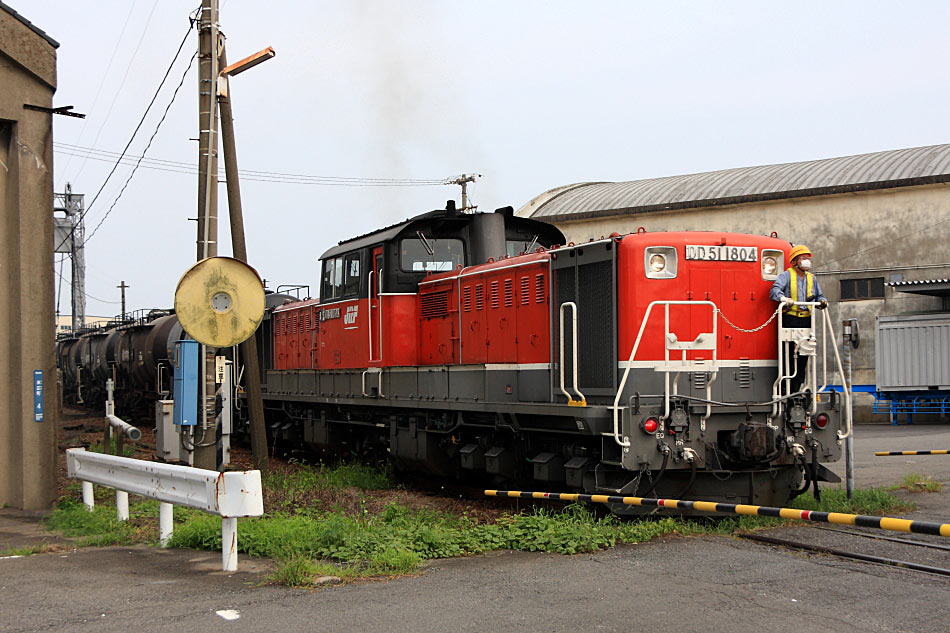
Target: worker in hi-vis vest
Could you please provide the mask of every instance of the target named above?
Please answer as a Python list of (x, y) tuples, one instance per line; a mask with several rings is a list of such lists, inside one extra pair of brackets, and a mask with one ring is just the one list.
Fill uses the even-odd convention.
[[(792, 248), (789, 254), (790, 267), (779, 275), (771, 288), (770, 299), (783, 304), (782, 326), (789, 328), (811, 328), (811, 306), (795, 306), (796, 301), (819, 302), (818, 309), (827, 308), (827, 300), (821, 290), (817, 279), (812, 273), (808, 272), (812, 265), (812, 254), (808, 246), (798, 245)], [(791, 393), (798, 392), (805, 379), (808, 357), (800, 354), (797, 358), (795, 375), (790, 382)], [(794, 353), (794, 345), (786, 344), (786, 355)]]

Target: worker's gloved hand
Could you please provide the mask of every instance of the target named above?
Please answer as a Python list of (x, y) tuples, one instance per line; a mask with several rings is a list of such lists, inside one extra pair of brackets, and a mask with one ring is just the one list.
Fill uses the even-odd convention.
[(788, 297), (781, 297), (781, 302), (784, 306), (789, 307), (790, 307), (794, 306), (795, 302), (792, 298)]
[(828, 303), (827, 301), (823, 299), (824, 300), (820, 300), (818, 305), (818, 309), (823, 310), (827, 308), (828, 307)]

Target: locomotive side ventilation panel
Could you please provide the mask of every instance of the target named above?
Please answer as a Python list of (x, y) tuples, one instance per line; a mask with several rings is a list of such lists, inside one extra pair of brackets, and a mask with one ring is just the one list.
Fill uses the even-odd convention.
[[(616, 394), (617, 384), (616, 246), (612, 239), (555, 251), (552, 255), (552, 266), (555, 285), (553, 292), (555, 299), (552, 311), (554, 337), (554, 359), (560, 359), (560, 311), (563, 304), (573, 302), (577, 305), (578, 385), (585, 396), (612, 396)], [(569, 385), (573, 383), (572, 343), (573, 311), (566, 307), (564, 321), (565, 382)], [(554, 372), (555, 394), (560, 386), (559, 372)]]

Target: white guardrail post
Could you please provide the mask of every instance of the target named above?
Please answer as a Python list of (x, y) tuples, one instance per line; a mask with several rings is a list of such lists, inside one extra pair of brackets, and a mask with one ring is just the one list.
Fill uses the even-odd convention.
[[(259, 470), (220, 473), (215, 471), (88, 452), (81, 448), (67, 449), (67, 463), (68, 477), (82, 480), (83, 502), (90, 510), (94, 505), (92, 483), (117, 489), (117, 507), (120, 520), (128, 520), (127, 494), (131, 493), (160, 501), (159, 518), (159, 540), (165, 547), (173, 534), (173, 505), (182, 505), (222, 516), (222, 567), (224, 571), (237, 571), (237, 518), (263, 515), (263, 503), (261, 479)], [(121, 503), (119, 494), (125, 495), (125, 504)]]

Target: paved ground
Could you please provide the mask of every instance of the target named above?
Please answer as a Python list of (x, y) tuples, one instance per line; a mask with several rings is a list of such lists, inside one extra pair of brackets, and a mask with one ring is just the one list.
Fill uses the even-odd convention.
[[(950, 580), (899, 569), (850, 562), (828, 556), (807, 555), (728, 537), (667, 539), (580, 556), (499, 553), (465, 559), (437, 561), (418, 577), (305, 591), (258, 585), (268, 569), (265, 563), (242, 556), (239, 574), (219, 573), (220, 554), (143, 548), (110, 548), (55, 552), (21, 558), (0, 559), (0, 631), (264, 631), (560, 631), (743, 632), (820, 630), (945, 632), (950, 614)], [(872, 451), (925, 448), (950, 448), (950, 426), (860, 426), (856, 442), (856, 474), (858, 486), (890, 484), (912, 472), (933, 474), (938, 479), (950, 480), (950, 456), (875, 458)], [(38, 539), (34, 519), (0, 511), (0, 549)], [(950, 521), (950, 490), (938, 494), (914, 495), (922, 518)], [(814, 532), (814, 528), (781, 529), (783, 539)], [(227, 621), (218, 611), (235, 610), (240, 618)]]

